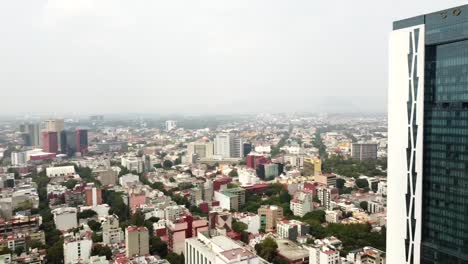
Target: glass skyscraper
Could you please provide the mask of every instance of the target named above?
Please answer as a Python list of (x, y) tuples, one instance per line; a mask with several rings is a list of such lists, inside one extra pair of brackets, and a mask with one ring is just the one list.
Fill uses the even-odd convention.
[(387, 259), (388, 263), (426, 263), (455, 264), (468, 263), (468, 5), (394, 22), (396, 23), (390, 37), (389, 90), (389, 117), (388, 212)]

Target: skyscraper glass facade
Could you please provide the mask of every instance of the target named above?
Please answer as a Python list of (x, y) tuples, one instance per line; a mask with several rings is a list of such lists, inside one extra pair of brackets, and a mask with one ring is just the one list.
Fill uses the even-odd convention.
[(422, 201), (422, 212), (421, 263), (455, 264), (468, 263), (468, 5), (401, 21), (395, 23), (393, 28), (397, 29), (425, 24), (424, 100), (423, 154)]

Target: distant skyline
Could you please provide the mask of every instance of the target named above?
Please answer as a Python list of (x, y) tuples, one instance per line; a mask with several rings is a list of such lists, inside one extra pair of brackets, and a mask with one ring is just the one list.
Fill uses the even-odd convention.
[(387, 88), (388, 38), (393, 21), (464, 4), (466, 1), (440, 1), (432, 0), (352, 1), (202, 0), (158, 1), (152, 0), (130, 1), (106, 0), (26, 0), (22, 1), (1, 1), (0, 6), (0, 92), (0, 115), (32, 114), (57, 115), (73, 113), (87, 114), (134, 113), (183, 114), (237, 114), (267, 112), (386, 112)]

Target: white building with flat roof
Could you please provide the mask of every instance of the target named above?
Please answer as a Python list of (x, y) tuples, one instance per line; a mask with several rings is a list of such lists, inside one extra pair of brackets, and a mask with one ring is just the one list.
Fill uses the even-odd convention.
[(88, 263), (91, 255), (92, 246), (93, 242), (90, 236), (80, 237), (79, 235), (75, 236), (70, 235), (65, 237), (63, 246), (64, 254), (64, 264), (84, 263)]
[(204, 232), (199, 232), (197, 237), (195, 238), (186, 239), (184, 252), (185, 260), (185, 264), (198, 264), (202, 263), (221, 264), (235, 263), (238, 264), (261, 264), (266, 262), (247, 248), (235, 241), (225, 236), (218, 235), (210, 236)]
[(67, 176), (72, 176), (76, 174), (74, 166), (63, 166), (59, 167), (52, 167), (46, 168), (46, 175), (50, 178), (54, 177)]
[(64, 208), (59, 208), (52, 210), (52, 214), (54, 215), (54, 222), (56, 226), (57, 229), (61, 231), (66, 231), (70, 229), (78, 227), (77, 214), (77, 210), (76, 208), (68, 207), (62, 207)]

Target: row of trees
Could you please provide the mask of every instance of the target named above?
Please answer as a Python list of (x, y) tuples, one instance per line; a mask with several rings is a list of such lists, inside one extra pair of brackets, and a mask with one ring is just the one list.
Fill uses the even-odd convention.
[(351, 159), (345, 159), (342, 157), (337, 156), (333, 156), (328, 159), (324, 160), (322, 167), (322, 171), (325, 173), (335, 173), (339, 175), (356, 178), (362, 175), (371, 176), (384, 176), (387, 174), (382, 170), (386, 170), (386, 160), (376, 160), (362, 161)]

